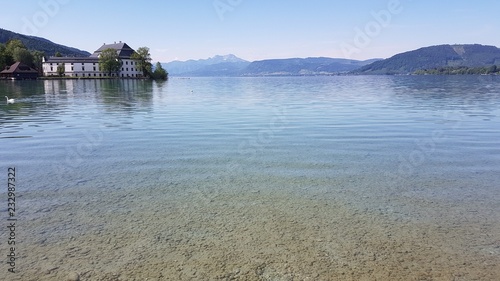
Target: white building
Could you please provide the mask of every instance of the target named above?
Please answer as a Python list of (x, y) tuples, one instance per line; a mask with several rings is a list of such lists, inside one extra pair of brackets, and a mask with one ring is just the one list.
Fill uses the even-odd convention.
[(109, 48), (117, 50), (119, 58), (122, 62), (121, 70), (117, 73), (113, 73), (110, 75), (114, 77), (133, 78), (142, 77), (142, 72), (137, 67), (137, 62), (130, 58), (135, 51), (125, 43), (119, 42), (120, 43), (108, 44), (104, 44), (89, 57), (50, 57), (47, 59), (43, 58), (43, 72), (44, 76), (59, 76), (57, 69), (60, 64), (64, 65), (64, 76), (75, 77), (107, 77), (108, 73), (102, 71), (99, 67), (99, 56), (102, 51)]

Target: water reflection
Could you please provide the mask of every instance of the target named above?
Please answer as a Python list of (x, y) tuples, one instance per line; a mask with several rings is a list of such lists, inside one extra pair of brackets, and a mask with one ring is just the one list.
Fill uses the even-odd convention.
[(434, 102), (445, 101), (444, 104), (459, 105), (482, 104), (492, 102), (496, 103), (500, 94), (499, 88), (500, 86), (500, 80), (489, 76), (399, 76), (391, 77), (392, 83), (391, 87), (396, 97), (415, 100), (416, 104), (425, 101), (433, 100)]
[(0, 103), (0, 134), (1, 138), (10, 137), (20, 137), (19, 132), (29, 128), (51, 123), (64, 123), (66, 127), (76, 127), (79, 120), (97, 118), (102, 119), (105, 114), (112, 114), (116, 117), (130, 118), (135, 114), (142, 112), (151, 112), (153, 107), (153, 92), (163, 92), (168, 83), (157, 83), (147, 80), (80, 80), (69, 79), (65, 80), (19, 81), (0, 81), (0, 96), (8, 96), (17, 100), (14, 104)]
[(415, 112), (427, 111), (431, 114), (439, 114), (443, 113), (449, 115), (475, 117), (479, 117), (485, 120), (489, 120), (496, 117), (500, 114), (499, 110), (500, 100), (500, 80), (495, 77), (487, 76), (396, 76), (391, 78), (392, 84), (390, 90), (393, 96), (390, 100), (391, 106), (396, 106), (400, 108), (407, 108), (408, 111)]
[[(98, 102), (109, 105), (109, 108), (128, 108), (136, 106), (151, 106), (153, 89), (155, 85), (153, 81), (145, 80), (134, 80), (130, 79), (124, 80), (97, 80), (50, 80), (44, 81), (45, 95), (52, 95), (58, 98), (65, 99), (72, 98), (76, 96), (92, 99)], [(160, 84), (161, 88), (166, 84)]]
[(117, 111), (123, 111), (131, 113), (137, 109), (150, 111), (153, 104), (153, 90), (154, 82), (142, 80), (105, 80), (103, 81), (99, 80), (100, 83), (96, 85), (96, 91), (102, 94), (100, 96), (102, 104), (106, 105), (105, 109), (110, 112)]

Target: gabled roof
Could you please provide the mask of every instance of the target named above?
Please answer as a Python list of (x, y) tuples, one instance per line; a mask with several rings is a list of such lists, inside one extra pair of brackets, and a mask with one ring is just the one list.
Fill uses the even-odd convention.
[(0, 72), (2, 74), (24, 73), (29, 74), (38, 74), (38, 71), (20, 62), (17, 62), (15, 63), (9, 67), (6, 67), (6, 69)]
[(90, 57), (95, 57), (97, 58), (101, 52), (107, 49), (113, 49), (117, 50), (119, 58), (124, 58), (128, 59), (135, 51), (129, 46), (125, 43), (120, 42), (120, 43), (109, 44), (105, 44), (93, 53)]

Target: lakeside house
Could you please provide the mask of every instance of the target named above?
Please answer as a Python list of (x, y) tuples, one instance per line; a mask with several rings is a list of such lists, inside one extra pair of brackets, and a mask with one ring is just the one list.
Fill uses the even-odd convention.
[(32, 68), (27, 65), (20, 62), (17, 62), (10, 66), (7, 66), (4, 70), (0, 72), (0, 78), (4, 79), (21, 80), (26, 80), (37, 79), (38, 75), (38, 71)]
[(142, 72), (137, 67), (137, 62), (130, 58), (135, 51), (125, 43), (119, 42), (120, 43), (108, 44), (104, 44), (89, 57), (57, 57), (53, 56), (43, 60), (42, 67), (44, 76), (59, 76), (57, 69), (61, 63), (64, 67), (64, 76), (69, 77), (96, 77), (108, 77), (108, 73), (100, 70), (99, 63), (99, 56), (101, 52), (109, 48), (117, 50), (119, 58), (122, 62), (121, 70), (117, 73), (112, 73), (110, 77), (134, 78), (138, 78), (142, 77)]

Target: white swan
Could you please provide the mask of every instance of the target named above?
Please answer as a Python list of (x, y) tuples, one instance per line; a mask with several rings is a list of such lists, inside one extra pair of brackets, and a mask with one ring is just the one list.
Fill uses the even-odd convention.
[(13, 103), (16, 101), (13, 99), (9, 99), (6, 95), (5, 97), (7, 101), (7, 103)]

